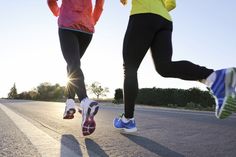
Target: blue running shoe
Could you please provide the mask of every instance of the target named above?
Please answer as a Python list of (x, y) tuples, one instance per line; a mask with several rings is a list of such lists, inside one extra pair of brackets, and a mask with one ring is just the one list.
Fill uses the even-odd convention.
[(216, 109), (215, 113), (217, 118), (222, 119), (226, 118), (236, 111), (236, 68), (230, 68), (226, 69), (223, 69), (215, 71), (216, 77), (216, 78), (211, 87), (211, 90), (215, 98), (216, 102)]
[(123, 130), (128, 133), (136, 132), (137, 130), (135, 120), (134, 118), (131, 119), (126, 123), (122, 121), (122, 117), (125, 115), (123, 113), (122, 116), (115, 118), (113, 122), (113, 126), (117, 129), (119, 129)]

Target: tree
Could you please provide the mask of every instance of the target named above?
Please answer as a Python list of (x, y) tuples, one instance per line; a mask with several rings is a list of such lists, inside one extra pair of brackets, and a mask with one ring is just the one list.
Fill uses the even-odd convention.
[(38, 93), (36, 89), (34, 87), (34, 89), (30, 91), (26, 91), (22, 92), (19, 94), (18, 93), (18, 97), (17, 95), (18, 99), (32, 100), (36, 100), (39, 94)]
[(38, 94), (37, 96), (39, 100), (55, 100), (62, 99), (64, 96), (65, 87), (62, 87), (58, 84), (52, 85), (48, 82), (43, 82), (45, 83), (41, 83), (37, 88), (37, 92)]
[(95, 82), (91, 84), (88, 88), (88, 89), (92, 94), (96, 95), (96, 96), (98, 100), (100, 96), (106, 96), (106, 93), (109, 93), (109, 89), (106, 87), (103, 88), (99, 82)]
[(116, 104), (121, 103), (123, 102), (123, 90), (119, 88), (115, 90), (114, 101), (115, 104), (118, 103)]
[(17, 91), (15, 83), (14, 84), (12, 88), (11, 88), (9, 93), (8, 94), (8, 98), (11, 99), (16, 99), (17, 97)]

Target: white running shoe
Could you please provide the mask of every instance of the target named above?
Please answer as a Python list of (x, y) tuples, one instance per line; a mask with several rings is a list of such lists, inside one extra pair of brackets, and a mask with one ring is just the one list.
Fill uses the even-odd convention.
[(99, 108), (99, 106), (97, 102), (93, 100), (88, 99), (90, 98), (86, 98), (82, 100), (80, 106), (82, 109), (83, 110), (79, 111), (82, 115), (82, 131), (84, 136), (90, 135), (91, 134), (95, 131), (96, 125), (94, 118), (94, 117), (97, 113)]
[(66, 102), (65, 111), (64, 112), (63, 119), (73, 119), (74, 117), (74, 113), (76, 112), (76, 108), (75, 101), (72, 99), (67, 99)]

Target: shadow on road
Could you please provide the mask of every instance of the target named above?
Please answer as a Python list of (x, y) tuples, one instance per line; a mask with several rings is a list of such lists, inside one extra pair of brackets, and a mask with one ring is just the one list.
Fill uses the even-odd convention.
[[(105, 152), (102, 148), (101, 150), (101, 148), (97, 143), (92, 140), (93, 139), (86, 138), (85, 141), (86, 147), (91, 149), (91, 150), (97, 154), (99, 154), (99, 156), (105, 157), (109, 157)], [(93, 157), (92, 156), (92, 153), (91, 155), (89, 150), (88, 152), (89, 156)]]
[(120, 133), (124, 136), (133, 142), (146, 149), (162, 157), (183, 157), (185, 156), (177, 152), (173, 151), (166, 147), (160, 144), (156, 143), (156, 142), (145, 137), (135, 135)]
[[(71, 150), (74, 151), (75, 154), (78, 154), (78, 156), (83, 156), (82, 149), (81, 151), (80, 145), (78, 141), (73, 135), (69, 134), (65, 134), (61, 136), (61, 144), (62, 144)], [(87, 138), (85, 138), (85, 142), (86, 148), (90, 148), (86, 150), (88, 151), (87, 152), (89, 157), (93, 157), (94, 155), (98, 156), (97, 155), (104, 157), (110, 157), (104, 152), (106, 151), (102, 150), (100, 146), (95, 142), (91, 139)], [(64, 150), (61, 147), (61, 157), (72, 157), (72, 156), (65, 154)]]
[[(61, 136), (61, 144), (65, 145), (66, 147), (74, 151), (75, 151), (76, 154), (80, 154), (81, 157), (82, 155), (82, 154), (79, 142), (77, 140), (73, 135), (69, 134), (65, 134)], [(64, 154), (63, 151), (64, 151), (61, 147), (61, 154)], [(62, 155), (61, 157), (65, 157), (66, 156)]]

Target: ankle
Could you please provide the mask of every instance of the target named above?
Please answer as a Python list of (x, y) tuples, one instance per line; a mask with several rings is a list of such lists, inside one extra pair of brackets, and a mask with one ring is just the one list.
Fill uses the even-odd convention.
[(124, 123), (128, 123), (130, 120), (134, 120), (134, 118), (126, 118), (123, 114), (122, 118), (121, 118)]

